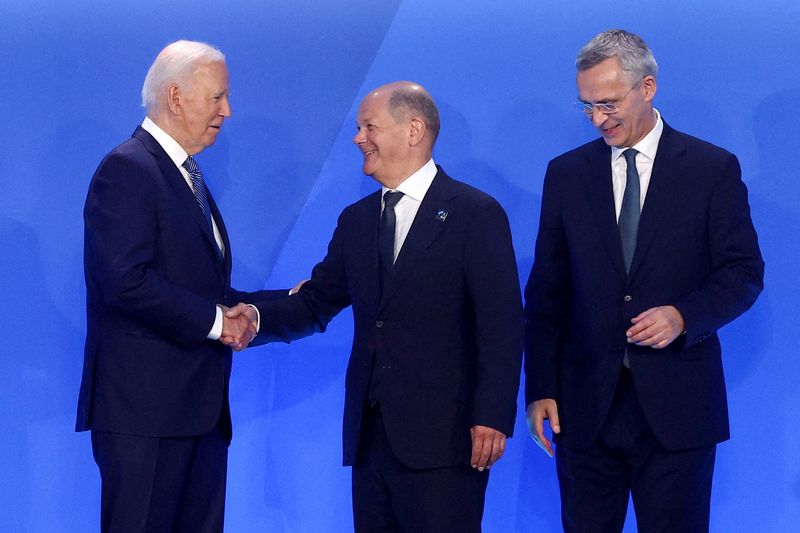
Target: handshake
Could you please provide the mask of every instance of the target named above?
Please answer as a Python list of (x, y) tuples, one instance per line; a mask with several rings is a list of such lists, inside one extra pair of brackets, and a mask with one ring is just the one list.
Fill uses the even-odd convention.
[[(219, 339), (222, 343), (230, 347), (235, 351), (241, 351), (247, 348), (257, 334), (259, 329), (259, 316), (258, 312), (254, 306), (240, 302), (236, 306), (229, 308), (220, 304), (219, 306), (223, 313), (223, 326), (221, 335)], [(289, 296), (296, 294), (308, 279), (303, 279), (295, 285), (292, 289), (287, 292)]]
[(230, 347), (235, 351), (241, 351), (248, 347), (258, 332), (258, 322), (259, 318), (257, 310), (252, 306), (240, 302), (235, 307), (229, 308), (222, 305), (219, 305), (223, 312), (223, 326), (221, 335), (219, 339), (222, 343)]

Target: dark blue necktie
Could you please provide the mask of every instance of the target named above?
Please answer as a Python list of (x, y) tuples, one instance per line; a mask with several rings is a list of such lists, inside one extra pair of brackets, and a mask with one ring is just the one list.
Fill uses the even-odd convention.
[[(626, 174), (626, 184), (618, 224), (622, 246), (626, 272), (629, 273), (636, 245), (640, 212), (640, 180), (635, 161), (637, 151), (633, 149), (628, 149), (623, 152), (627, 163)], [(628, 351), (626, 346), (623, 358), (623, 364), (626, 368), (630, 368)]]
[(388, 191), (383, 195), (384, 207), (380, 220), (379, 239), (379, 257), (381, 285), (382, 292), (387, 287), (391, 277), (394, 261), (395, 230), (396, 224), (395, 206), (404, 194), (398, 191)]
[(194, 196), (208, 224), (209, 230), (213, 233), (213, 227), (211, 215), (206, 193), (206, 188), (202, 174), (195, 160), (190, 155), (182, 165), (188, 172), (193, 186)]
[[(392, 273), (394, 261), (394, 249), (396, 222), (396, 215), (394, 209), (397, 203), (402, 198), (403, 193), (396, 191), (388, 191), (383, 196), (384, 206), (380, 220), (378, 245), (381, 291), (381, 296), (388, 286)], [(376, 350), (373, 354), (372, 369), (368, 386), (368, 399), (370, 407), (376, 405), (380, 396), (380, 385), (382, 376), (390, 367), (390, 363), (384, 350)]]
[(627, 163), (626, 176), (626, 185), (623, 197), (618, 224), (624, 258), (626, 273), (629, 273), (636, 246), (638, 227), (640, 215), (640, 184), (638, 171), (636, 167), (635, 159), (638, 152), (633, 149), (627, 149), (623, 153)]

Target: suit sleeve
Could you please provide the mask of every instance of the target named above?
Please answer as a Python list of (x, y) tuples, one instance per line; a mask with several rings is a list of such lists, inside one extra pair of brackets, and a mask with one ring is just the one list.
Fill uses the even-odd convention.
[(536, 400), (547, 398), (558, 399), (557, 378), (560, 346), (567, 319), (566, 315), (571, 295), (570, 266), (567, 245), (561, 217), (561, 209), (555, 169), (551, 161), (545, 177), (539, 226), (535, 249), (534, 262), (525, 291), (525, 401), (527, 405)]
[(104, 303), (145, 324), (169, 338), (185, 343), (203, 341), (215, 320), (215, 302), (204, 298), (163, 278), (151, 266), (156, 260), (154, 252), (159, 230), (157, 207), (151, 200), (155, 185), (147, 169), (128, 157), (112, 154), (102, 162), (94, 176), (88, 194), (84, 211), (85, 233), (85, 262), (87, 275), (97, 287)]
[(343, 213), (328, 247), (328, 251), (324, 259), (313, 268), (311, 277), (295, 295), (270, 301), (255, 302), (261, 317), (261, 328), (256, 341), (263, 342), (279, 341), (288, 342), (319, 332), (324, 332), (330, 320), (351, 303), (349, 286), (344, 261), (344, 244)]
[(521, 366), (523, 321), (519, 281), (509, 225), (507, 217), (501, 206), (491, 198), (478, 206), (470, 225), (465, 254), (465, 266), (466, 282), (473, 308), (477, 348), (477, 371), (471, 418), (472, 425), (485, 425), (501, 431), (510, 437), (513, 433)]
[(740, 167), (737, 158), (728, 153), (712, 191), (708, 216), (709, 252), (710, 273), (700, 287), (673, 303), (683, 316), (686, 327), (686, 348), (703, 341), (749, 308), (763, 288), (764, 263), (759, 248), (756, 233), (751, 220), (746, 188), (741, 179)]

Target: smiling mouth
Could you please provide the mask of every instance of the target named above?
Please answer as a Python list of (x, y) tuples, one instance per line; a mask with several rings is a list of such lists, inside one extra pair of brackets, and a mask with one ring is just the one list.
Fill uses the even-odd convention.
[(364, 157), (367, 157), (377, 152), (377, 150), (371, 150), (364, 152)]
[(603, 128), (602, 131), (604, 134), (613, 133), (619, 126), (619, 124), (617, 124), (609, 128)]

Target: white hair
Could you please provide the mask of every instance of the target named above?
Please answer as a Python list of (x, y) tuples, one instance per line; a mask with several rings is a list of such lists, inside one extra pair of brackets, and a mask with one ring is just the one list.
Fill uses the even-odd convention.
[(213, 46), (203, 42), (180, 40), (169, 44), (159, 53), (146, 75), (141, 93), (142, 97), (142, 105), (148, 112), (159, 107), (159, 96), (163, 95), (165, 90), (169, 84), (176, 83), (186, 85), (197, 68), (208, 63), (219, 62), (225, 63), (225, 57), (223, 53)]

